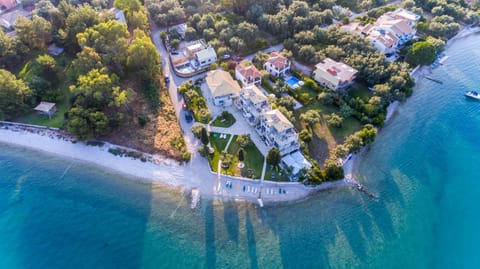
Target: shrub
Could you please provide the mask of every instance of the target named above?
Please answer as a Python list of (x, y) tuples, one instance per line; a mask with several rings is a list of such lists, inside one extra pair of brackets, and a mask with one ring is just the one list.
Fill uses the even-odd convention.
[(148, 122), (148, 117), (144, 116), (146, 115), (141, 114), (137, 116), (138, 123), (140, 127), (144, 127)]

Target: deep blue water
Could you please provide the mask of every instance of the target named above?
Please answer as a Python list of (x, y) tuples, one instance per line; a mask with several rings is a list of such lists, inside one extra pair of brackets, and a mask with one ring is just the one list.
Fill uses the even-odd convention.
[(191, 210), (187, 199), (182, 195), (153, 184), (130, 180), (71, 160), (62, 159), (20, 148), (0, 145), (0, 268), (479, 268), (480, 216), (478, 206), (480, 198), (480, 174), (478, 170), (480, 159), (480, 102), (468, 100), (463, 96), (463, 90), (480, 88), (480, 36), (476, 35), (457, 41), (446, 51), (450, 58), (430, 75), (443, 81), (442, 85), (426, 80), (419, 81), (414, 94), (382, 131), (373, 146), (365, 153), (358, 172), (360, 181), (380, 197), (374, 201), (352, 189), (340, 189), (321, 193), (303, 202), (260, 209), (250, 204), (204, 200), (200, 209)]

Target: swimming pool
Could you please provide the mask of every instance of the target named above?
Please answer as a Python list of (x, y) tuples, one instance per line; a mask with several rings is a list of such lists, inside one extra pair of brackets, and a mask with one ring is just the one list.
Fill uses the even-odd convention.
[(286, 80), (286, 83), (293, 89), (295, 89), (299, 87), (304, 83), (297, 78), (293, 76), (292, 76)]

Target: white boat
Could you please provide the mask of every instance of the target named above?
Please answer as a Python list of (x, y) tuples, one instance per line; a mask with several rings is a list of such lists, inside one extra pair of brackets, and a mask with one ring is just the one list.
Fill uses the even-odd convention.
[(466, 93), (465, 91), (465, 96), (475, 99), (480, 100), (480, 94), (476, 91), (467, 91)]

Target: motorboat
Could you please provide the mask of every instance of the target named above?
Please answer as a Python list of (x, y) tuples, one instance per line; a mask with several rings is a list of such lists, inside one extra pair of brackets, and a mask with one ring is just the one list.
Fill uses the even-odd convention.
[(480, 100), (480, 94), (476, 91), (467, 91), (466, 93), (465, 91), (465, 96), (475, 99)]

